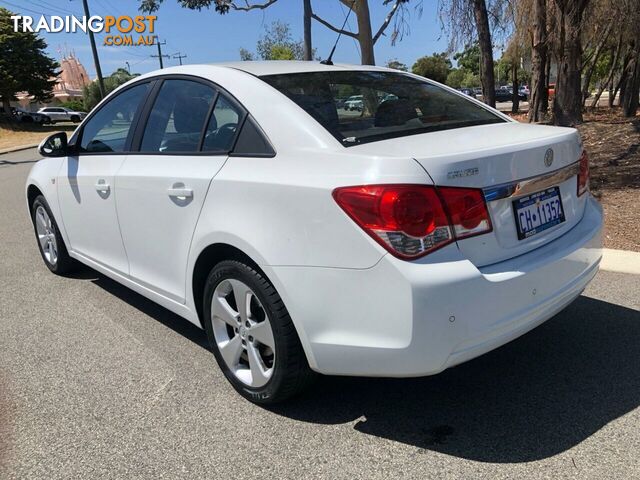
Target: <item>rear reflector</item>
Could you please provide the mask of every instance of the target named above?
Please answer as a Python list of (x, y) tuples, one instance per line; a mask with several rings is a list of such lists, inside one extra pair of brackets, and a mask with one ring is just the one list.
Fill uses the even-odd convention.
[(588, 156), (586, 150), (583, 150), (582, 154), (579, 161), (578, 185), (577, 186), (577, 195), (580, 196), (589, 190), (589, 179), (590, 175), (589, 162)]
[(491, 231), (491, 224), (481, 190), (449, 187), (437, 188), (432, 186), (388, 184), (345, 187), (335, 189), (333, 195), (336, 202), (361, 228), (391, 253), (399, 258), (414, 259), (425, 255), (458, 239)]

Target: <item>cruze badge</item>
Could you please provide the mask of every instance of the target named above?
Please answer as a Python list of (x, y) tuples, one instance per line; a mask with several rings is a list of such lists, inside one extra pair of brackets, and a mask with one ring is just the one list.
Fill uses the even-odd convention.
[(469, 169), (451, 171), (447, 173), (447, 177), (448, 179), (452, 179), (466, 177), (476, 175), (479, 173), (479, 169), (476, 167), (472, 167), (474, 168), (467, 168)]
[(544, 157), (544, 163), (546, 167), (550, 167), (552, 165), (554, 158), (554, 153), (552, 149), (547, 149), (547, 150)]

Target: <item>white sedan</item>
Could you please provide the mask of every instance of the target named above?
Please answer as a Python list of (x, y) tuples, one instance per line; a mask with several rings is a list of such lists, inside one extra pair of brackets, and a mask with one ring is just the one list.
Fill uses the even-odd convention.
[[(35, 164), (25, 185), (28, 204), (43, 261), (52, 272), (63, 275), (81, 261), (205, 329), (218, 365), (237, 391), (256, 403), (281, 401), (304, 388), (318, 374), (402, 377), (432, 375), (503, 345), (552, 317), (575, 299), (596, 274), (601, 257), (602, 210), (589, 192), (588, 159), (575, 129), (521, 124), (461, 93), (415, 75), (377, 67), (276, 61), (176, 67), (138, 77), (112, 93), (89, 115), (67, 142), (66, 133), (55, 134), (39, 146), (44, 159)], [(336, 108), (336, 98), (344, 91), (366, 98), (362, 115), (356, 117)]]

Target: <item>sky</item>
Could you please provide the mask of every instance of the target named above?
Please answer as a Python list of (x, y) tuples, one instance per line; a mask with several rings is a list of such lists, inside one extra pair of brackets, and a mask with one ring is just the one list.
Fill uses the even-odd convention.
[[(212, 10), (195, 11), (180, 7), (177, 0), (165, 0), (156, 14), (156, 34), (164, 41), (163, 54), (175, 55), (179, 52), (188, 57), (183, 59), (184, 64), (208, 63), (239, 60), (239, 49), (244, 48), (253, 51), (266, 26), (277, 20), (289, 23), (294, 39), (303, 39), (302, 2), (298, 0), (280, 0), (266, 9), (247, 12), (231, 11), (223, 16)], [(376, 62), (383, 65), (388, 59), (396, 58), (410, 67), (418, 57), (447, 49), (447, 40), (440, 30), (436, 0), (423, 0), (421, 16), (409, 2), (409, 35), (392, 47), (389, 36), (381, 37), (375, 48)], [(107, 76), (119, 67), (125, 68), (128, 61), (133, 73), (145, 73), (159, 68), (158, 59), (149, 56), (156, 53), (156, 47), (147, 46), (131, 47), (109, 47), (103, 45), (104, 34), (96, 38), (103, 75)], [(82, 0), (0, 0), (0, 5), (16, 13), (35, 17), (57, 15), (82, 15)], [(93, 79), (95, 72), (88, 36), (82, 32), (72, 33), (41, 33), (47, 42), (49, 55), (59, 60), (65, 52), (75, 52)], [(91, 15), (138, 15), (138, 0), (88, 0)], [(342, 24), (346, 10), (338, 0), (312, 0), (313, 12), (337, 26)], [(318, 55), (323, 58), (327, 56), (336, 38), (336, 34), (314, 20), (312, 26), (312, 39)], [(335, 62), (359, 63), (359, 51), (354, 38), (342, 36), (334, 57)], [(390, 7), (382, 5), (384, 0), (369, 0), (374, 33), (382, 23)], [(165, 59), (165, 67), (179, 64), (177, 58)], [(353, 30), (356, 26), (355, 17), (352, 13), (348, 23)], [(259, 4), (265, 0), (248, 0)]]

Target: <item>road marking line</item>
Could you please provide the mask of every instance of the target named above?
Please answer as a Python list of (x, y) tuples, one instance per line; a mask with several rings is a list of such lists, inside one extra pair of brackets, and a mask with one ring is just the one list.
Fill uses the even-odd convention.
[(636, 252), (620, 250), (608, 249), (604, 248), (603, 251), (603, 257), (600, 266), (601, 270), (631, 274), (640, 275), (640, 252)]

